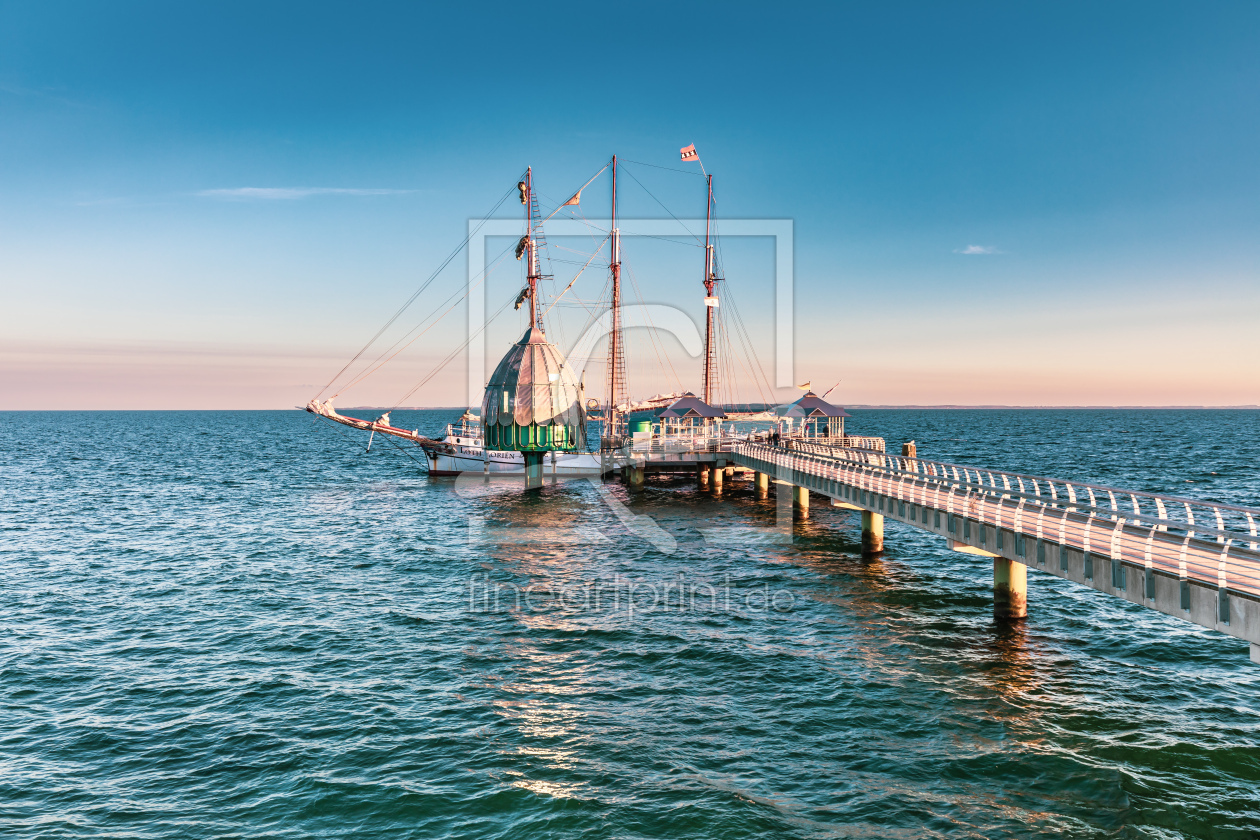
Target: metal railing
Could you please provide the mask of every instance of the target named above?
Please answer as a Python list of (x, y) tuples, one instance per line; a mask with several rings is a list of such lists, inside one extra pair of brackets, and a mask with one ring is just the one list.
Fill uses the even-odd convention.
[(1095, 555), (1151, 569), (1159, 568), (1184, 580), (1193, 579), (1253, 595), (1260, 594), (1260, 559), (1257, 530), (1260, 509), (974, 467), (887, 454), (879, 451), (836, 448), (794, 441), (790, 449), (753, 442), (740, 445), (735, 451), (745, 458), (895, 500), (898, 505), (908, 504), (947, 515), (952, 526), (956, 517), (1083, 551), (1087, 561)]
[[(724, 430), (722, 434), (689, 433), (656, 434), (635, 439), (624, 438), (615, 446), (605, 446), (610, 449), (618, 449), (628, 444), (635, 454), (673, 454), (690, 451), (699, 452), (731, 452), (736, 446), (749, 442), (770, 443), (770, 432), (744, 433)], [(780, 438), (782, 445), (796, 449), (808, 446), (824, 451), (836, 449), (858, 449), (883, 453), (885, 443), (884, 438), (846, 436), (820, 441), (815, 439), (795, 438)]]
[(784, 443), (791, 446), (813, 447), (825, 452), (838, 448), (849, 449), (863, 449), (882, 453), (886, 451), (886, 443), (884, 438), (876, 437), (843, 435), (845, 436), (811, 438), (799, 437), (782, 437)]

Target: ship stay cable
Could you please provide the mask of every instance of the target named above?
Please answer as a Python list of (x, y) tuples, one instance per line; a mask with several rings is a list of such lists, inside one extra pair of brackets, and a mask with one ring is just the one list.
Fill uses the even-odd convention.
[(643, 308), (643, 312), (649, 327), (648, 335), (662, 373), (664, 372), (667, 365), (679, 392), (684, 390), (681, 379), (678, 375), (663, 346), (658, 345), (657, 338), (657, 329), (651, 318), (650, 311), (647, 307), (632, 266), (628, 266), (631, 283), (636, 297)]
[[(731, 314), (731, 320), (734, 332), (740, 344), (750, 369), (750, 373), (762, 403), (769, 403), (773, 396), (774, 390), (769, 381), (764, 369), (758, 360), (752, 346), (751, 338), (738, 307), (731, 287), (728, 283), (726, 290), (726, 300), (730, 301), (728, 310)], [(761, 385), (764, 380), (767, 391), (762, 391)]]
[[(451, 295), (435, 308), (436, 317), (426, 325), (427, 317), (387, 348), (374, 360), (368, 363), (363, 370), (352, 378), (350, 382), (341, 387), (330, 399), (334, 399), (352, 387), (360, 383), (368, 377), (380, 370), (384, 365), (395, 358), (438, 323), (467, 297), (470, 292), (488, 278), (493, 271), (512, 249), (514, 245), (509, 245), (481, 272), (479, 277), (471, 284), (467, 285), (463, 291)], [(355, 362), (397, 319), (415, 299), (436, 277), (463, 248), (467, 246), (472, 237), (485, 223), (486, 219), (484, 217), (474, 230), (448, 258), (421, 288), (417, 290), (407, 302), (364, 347), (321, 391), (320, 395)], [(510, 188), (491, 210), (487, 217), (497, 210), (511, 193)], [(607, 167), (606, 165), (587, 181), (578, 191), (578, 193), (596, 179)], [(545, 257), (549, 263), (559, 262), (551, 257), (544, 239)], [(589, 265), (598, 251), (587, 260), (585, 265)], [(565, 205), (562, 204), (556, 208), (556, 212)], [(412, 332), (417, 332), (413, 337)], [(555, 210), (551, 215), (555, 216)], [(563, 250), (573, 251), (567, 248)], [(573, 286), (571, 281), (569, 287)]]
[[(755, 358), (751, 338), (732, 297), (728, 296), (729, 318), (714, 318), (713, 364), (729, 373), (722, 377), (714, 370), (715, 384), (724, 401), (733, 403), (739, 396), (735, 391), (742, 376), (730, 376), (737, 370), (752, 377), (754, 387), (765, 403), (770, 403), (762, 389), (762, 384), (770, 385), (764, 370)], [(558, 263), (578, 265), (576, 260), (552, 259), (547, 241), (541, 230), (543, 222), (554, 217), (562, 208), (571, 207), (574, 218), (580, 218), (596, 246), (592, 253), (556, 245), (557, 249), (587, 257), (568, 284), (558, 291), (554, 273), (539, 278), (552, 284), (553, 299), (540, 316), (545, 316), (558, 306), (570, 306), (564, 300), (569, 297), (588, 311), (584, 332), (597, 322), (607, 307), (593, 309), (575, 294), (569, 294), (612, 237), (612, 233), (592, 224), (582, 211), (581, 204), (560, 203), (544, 220), (531, 222), (529, 234), (533, 236), (549, 266)], [(342, 387), (338, 394), (371, 376), (426, 334), (466, 298), (472, 289), (488, 280), (514, 246), (509, 246), (482, 271), (480, 277), (461, 292), (451, 295)], [(482, 220), (371, 339), (320, 391), (321, 396), (352, 368), (450, 264), (517, 188), (514, 184), (495, 204)], [(517, 295), (513, 293), (473, 332), (395, 402), (396, 410), (444, 369), (505, 312)], [(699, 237), (628, 168), (622, 170), (682, 228), (682, 235), (645, 237), (696, 247), (704, 247)], [(668, 374), (681, 391), (684, 385), (645, 307), (650, 342), (659, 372)], [(641, 305), (645, 302), (633, 267), (627, 265), (634, 293)], [(648, 163), (625, 161), (687, 175), (696, 173)], [(575, 197), (610, 167), (606, 164), (575, 193)], [(714, 237), (715, 250), (720, 251), (721, 243), (715, 223)], [(611, 278), (597, 300), (606, 301)], [(620, 395), (630, 402), (628, 393)], [(713, 266), (715, 277), (721, 273)]]
[[(550, 291), (553, 301), (558, 298), (554, 266), (556, 261), (551, 257), (550, 246), (542, 226), (566, 206), (580, 207), (580, 205), (568, 205), (567, 201), (558, 203), (549, 215), (534, 222), (532, 213), (530, 214), (529, 233), (541, 247), (542, 258), (546, 260), (550, 269), (549, 273), (541, 278), (550, 282)], [(608, 169), (609, 164), (605, 164), (573, 193), (571, 197), (580, 197), (581, 192), (599, 177), (602, 173)], [(562, 320), (555, 325), (557, 336), (561, 345), (567, 345), (564, 324)], [(534, 187), (530, 192), (533, 198), (544, 197), (550, 202), (550, 198), (544, 196)], [(545, 317), (546, 312), (539, 312), (539, 318)]]
[[(684, 234), (660, 236), (641, 233), (634, 233), (634, 239), (652, 239), (691, 248), (703, 248), (703, 243), (698, 240), (694, 242), (680, 241)], [(591, 231), (606, 235), (611, 232), (590, 222), (585, 217), (581, 217), (578, 221), (584, 221)], [(685, 235), (695, 237), (684, 227)]]
[[(353, 442), (350, 434), (342, 430), (339, 424), (329, 418), (322, 415), (315, 415), (314, 422), (322, 428), (330, 428), (348, 441), (357, 456), (364, 454), (359, 445)], [(414, 456), (410, 451), (396, 442), (392, 436), (383, 434), (382, 438), (388, 442), (404, 455), (416, 463), (427, 468), (427, 464)], [(320, 424), (321, 420), (330, 425)]]
[(603, 248), (603, 244), (608, 241), (608, 237), (605, 237), (604, 241), (600, 243), (599, 248), (590, 257), (565, 288), (557, 295), (553, 299), (549, 307), (543, 313), (544, 317), (558, 304), (560, 300), (573, 286), (581, 275)]
[(319, 399), (332, 385), (340, 377), (364, 354), (415, 301), (432, 283), (437, 277), (469, 243), (473, 237), (489, 219), (516, 190), (515, 184), (509, 187), (489, 211), (482, 216), (482, 220), (473, 231), (469, 233), (455, 249), (404, 303), (378, 331), (317, 394), (315, 399)]
[[(582, 191), (586, 189), (596, 178), (609, 168), (609, 164), (606, 164), (586, 181), (572, 196), (579, 196)], [(540, 224), (544, 223), (549, 220), (565, 206), (579, 206), (581, 205), (569, 205), (566, 203), (561, 203), (545, 218), (541, 220)]]
[(471, 333), (468, 338), (457, 346), (423, 378), (407, 392), (397, 400), (391, 410), (399, 408), (405, 400), (426, 384), (457, 356), (461, 353), (495, 321), (516, 299), (518, 292), (513, 292), (495, 312), (484, 321), (483, 325)]
[[(395, 358), (436, 325), (448, 314), (467, 299), (468, 295), (484, 281), (488, 279), (493, 270), (505, 259), (507, 254), (514, 246), (510, 245), (498, 255), (473, 283), (469, 284), (461, 291), (453, 293), (438, 306), (450, 305), (444, 310), (435, 309), (430, 315), (433, 319), (426, 325), (427, 318), (414, 327), (383, 352), (379, 357), (329, 399), (334, 399), (378, 371), (386, 364)], [(408, 340), (408, 336), (416, 330), (421, 330)], [(397, 346), (406, 339), (405, 345)]]
[(619, 158), (619, 163), (627, 163), (645, 166), (675, 172), (692, 176), (704, 177), (703, 173), (699, 175), (696, 172), (692, 171), (663, 166), (646, 162), (634, 161)]
[(589, 314), (587, 319), (578, 335), (584, 335), (598, 320), (608, 309), (612, 281), (610, 275), (606, 280), (597, 298), (600, 304), (597, 308), (587, 310)]
[(627, 169), (627, 174), (659, 205), (691, 236), (699, 243), (700, 241), (699, 237), (690, 231), (684, 223), (662, 202), (631, 172)]
[[(634, 233), (634, 239), (652, 239), (683, 246), (691, 248), (703, 248), (703, 243), (699, 242), (695, 243), (682, 241), (683, 234), (679, 234), (674, 236), (668, 236), (653, 235), (641, 233)], [(604, 232), (604, 230), (595, 225), (591, 225), (592, 230)]]
[[(726, 298), (729, 302), (728, 310), (731, 314), (732, 325), (740, 342), (751, 371), (754, 384), (763, 403), (773, 404), (774, 389), (771, 385), (763, 367), (753, 350), (751, 336), (744, 322), (735, 298), (732, 287), (728, 282), (726, 289)], [(725, 265), (724, 256), (722, 252), (722, 239), (720, 231), (720, 221), (715, 218), (714, 223), (716, 250), (716, 261), (719, 266)], [(766, 387), (766, 393), (760, 388), (763, 381)], [(726, 320), (724, 316), (718, 319), (720, 323)]]

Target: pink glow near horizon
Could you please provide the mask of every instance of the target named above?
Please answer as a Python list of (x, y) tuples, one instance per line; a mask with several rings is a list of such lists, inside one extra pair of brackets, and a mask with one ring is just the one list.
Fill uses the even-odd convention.
[[(923, 348), (923, 358), (886, 359), (876, 349), (864, 354), (837, 353), (835, 358), (820, 359), (817, 353), (798, 354), (798, 379), (811, 379), (821, 390), (842, 379), (831, 400), (849, 405), (1146, 405), (1239, 406), (1260, 404), (1260, 393), (1244, 359), (1226, 360), (1207, 376), (1193, 357), (1172, 358), (1160, 367), (1090, 364), (1090, 360), (1029, 354), (998, 359)], [(182, 349), (175, 347), (62, 347), (45, 345), (0, 348), (0, 410), (251, 409), (281, 409), (304, 405), (346, 361), (323, 352), (244, 351), (233, 347)], [(338, 397), (338, 405), (394, 405), (432, 365), (409, 364), (383, 371)], [(464, 360), (457, 359), (402, 404), (418, 406), (464, 406)], [(677, 387), (660, 375), (640, 377), (634, 385), (636, 396), (673, 390)], [(602, 382), (602, 368), (591, 367), (587, 381)], [(779, 389), (773, 400), (794, 399), (793, 389)]]

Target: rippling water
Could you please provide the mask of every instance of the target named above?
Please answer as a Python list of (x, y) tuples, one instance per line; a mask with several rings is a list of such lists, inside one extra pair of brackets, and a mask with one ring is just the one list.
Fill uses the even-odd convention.
[[(862, 561), (855, 515), (816, 505), (789, 545), (713, 533), (758, 534), (774, 524), (774, 500), (760, 501), (739, 481), (718, 500), (685, 481), (653, 483), (632, 498), (619, 485), (559, 484), (533, 497), (428, 477), (394, 446), (352, 435), (297, 412), (0, 414), (0, 703), (0, 835), (16, 837), (596, 837), (600, 838), (1253, 837), (1260, 835), (1260, 673), (1243, 643), (1036, 572), (1030, 575), (1030, 620), (1013, 630), (991, 622), (991, 568), (983, 559), (947, 552), (940, 539), (889, 522), (885, 557)], [(921, 456), (1222, 500), (1259, 503), (1260, 413), (1241, 411), (867, 411), (850, 420), (851, 432), (917, 440)], [(678, 581), (728, 595), (653, 609), (645, 596)], [(396, 423), (435, 433), (453, 414), (396, 412)], [(641, 515), (667, 536), (669, 554), (625, 529)], [(609, 587), (598, 605), (585, 596), (591, 585)], [(606, 594), (630, 586), (624, 602), (610, 605)]]

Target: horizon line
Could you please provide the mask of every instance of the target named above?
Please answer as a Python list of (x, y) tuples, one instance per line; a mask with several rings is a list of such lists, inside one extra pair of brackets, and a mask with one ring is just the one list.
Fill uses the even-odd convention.
[[(845, 404), (843, 408), (859, 410), (1153, 410), (1260, 410), (1260, 404), (1223, 405), (1019, 405), (979, 404), (975, 405), (953, 404), (920, 405), (915, 404)], [(303, 405), (291, 408), (236, 408), (232, 409), (214, 408), (193, 409), (187, 408), (144, 408), (0, 409), (0, 413), (144, 412), (245, 412), (306, 411)], [(342, 407), (338, 411), (464, 411), (474, 406), (352, 406)], [(721, 407), (750, 407), (762, 404), (752, 403), (722, 403)], [(780, 404), (766, 404), (766, 409)]]

